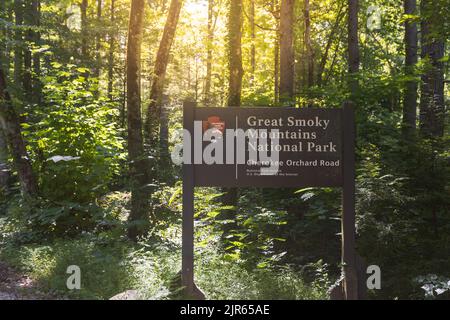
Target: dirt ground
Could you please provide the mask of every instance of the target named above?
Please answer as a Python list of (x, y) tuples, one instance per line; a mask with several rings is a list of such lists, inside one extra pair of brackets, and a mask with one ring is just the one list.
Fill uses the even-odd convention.
[(0, 261), (0, 300), (54, 300), (58, 298), (47, 293), (40, 291), (36, 283), (28, 276), (12, 268), (6, 264)]

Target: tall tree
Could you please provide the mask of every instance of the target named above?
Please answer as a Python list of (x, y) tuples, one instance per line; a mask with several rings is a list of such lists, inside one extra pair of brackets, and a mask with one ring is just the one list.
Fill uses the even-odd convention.
[(250, 16), (251, 48), (250, 52), (251, 56), (250, 58), (251, 66), (251, 83), (253, 86), (254, 82), (256, 67), (256, 34), (255, 13), (255, 0), (250, 0)]
[[(8, 147), (5, 134), (2, 127), (0, 125), (0, 190), (6, 190), (8, 186), (8, 182), (10, 174), (9, 173), (8, 159), (9, 157)], [(1, 44), (0, 57), (0, 70), (4, 67), (9, 69), (10, 61), (9, 57), (10, 55), (9, 47), (7, 39), (9, 38), (9, 28), (4, 24), (1, 29), (0, 46)], [(4, 20), (4, 21), (8, 21), (11, 10), (9, 4), (5, 1), (0, 2), (0, 18)]]
[[(242, 37), (243, 15), (243, 0), (229, 0), (228, 7), (228, 19), (227, 23), (228, 33), (228, 60), (229, 82), (227, 102), (227, 106), (232, 107), (241, 107), (242, 80), (244, 71), (243, 72), (242, 59)], [(228, 189), (224, 189), (224, 195), (222, 199), (225, 206), (236, 206), (238, 198), (238, 191), (235, 187)], [(227, 210), (223, 213), (225, 217), (232, 217), (236, 210)]]
[(5, 134), (4, 133), (3, 129), (0, 125), (0, 193), (3, 193), (8, 187), (8, 180), (9, 182), (10, 173), (8, 163), (8, 147)]
[(107, 90), (109, 99), (112, 100), (112, 96), (114, 83), (114, 56), (116, 39), (115, 30), (115, 24), (116, 16), (115, 18), (116, 10), (116, 0), (111, 0), (110, 7), (110, 17), (109, 36), (108, 34), (109, 39), (109, 43), (108, 66), (108, 88)]
[(310, 0), (304, 0), (304, 13), (305, 29), (305, 33), (304, 37), (305, 39), (306, 53), (308, 64), (308, 87), (314, 86), (314, 55), (311, 36), (311, 31), (310, 8)]
[[(418, 61), (418, 31), (417, 24), (414, 20), (413, 15), (417, 14), (417, 0), (404, 0), (404, 12), (406, 17), (405, 26), (405, 72), (410, 78), (414, 77), (414, 68)], [(404, 93), (403, 120), (403, 126), (406, 133), (411, 133), (411, 131), (416, 129), (417, 108), (418, 88), (418, 82), (414, 80), (407, 81)]]
[(294, 95), (294, 47), (293, 43), (294, 17), (294, 12), (295, 0), (281, 0), (280, 17), (280, 101), (285, 102), (292, 103)]
[(32, 30), (34, 21), (33, 20), (33, 7), (30, 0), (24, 0), (23, 10), (24, 14), (23, 17), (26, 28), (25, 35), (24, 39), (25, 41), (23, 48), (24, 65), (24, 69), (22, 81), (22, 85), (24, 90), (26, 102), (31, 102), (33, 94), (32, 85), (32, 43), (34, 39)]
[(271, 10), (273, 15), (275, 19), (275, 34), (274, 55), (274, 102), (276, 105), (279, 101), (280, 79), (280, 9), (278, 0), (272, 0), (271, 5)]
[(360, 63), (360, 52), (359, 48), (358, 27), (359, 0), (348, 0), (348, 70), (350, 79), (349, 80), (349, 85), (350, 91), (354, 99), (357, 94), (359, 90), (359, 82), (357, 78), (357, 74), (359, 73)]
[(442, 28), (443, 19), (440, 15), (440, 10), (435, 10), (435, 5), (433, 1), (427, 0), (421, 0), (421, 14), (422, 18), (421, 25), (421, 57), (427, 64), (425, 72), (422, 77), (422, 81), (420, 105), (420, 131), (424, 136), (435, 137), (442, 137), (444, 133), (445, 117), (444, 94), (444, 64), (443, 60), (445, 49), (445, 42), (443, 38), (439, 33), (439, 28)]
[(143, 35), (143, 27), (145, 4), (145, 0), (132, 0), (129, 23), (127, 51), (127, 106), (128, 110), (127, 114), (128, 124), (128, 148), (129, 164), (131, 184), (131, 210), (129, 218), (130, 226), (128, 230), (129, 237), (134, 240), (139, 236), (143, 235), (146, 230), (143, 226), (149, 212), (149, 202), (147, 188), (148, 170), (144, 153), (142, 129), (141, 106), (141, 47)]
[(40, 45), (40, 32), (37, 30), (40, 24), (40, 0), (26, 0), (23, 7), (24, 13), (23, 17), (24, 19), (24, 23), (27, 28), (25, 32), (25, 41), (23, 53), (24, 61), (23, 86), (27, 103), (39, 103), (41, 100), (40, 68), (40, 56), (37, 50), (33, 50)]
[[(33, 102), (40, 104), (42, 100), (42, 86), (40, 76), (41, 78), (41, 55), (37, 49), (33, 56)], [(41, 27), (41, 0), (32, 0), (32, 23), (35, 28), (38, 29)], [(34, 30), (32, 34), (32, 38), (35, 46), (38, 48), (41, 46), (41, 32), (38, 30)]]
[(341, 22), (344, 16), (344, 3), (340, 4), (338, 12), (336, 16), (336, 19), (331, 30), (330, 31), (327, 42), (320, 61), (317, 72), (317, 82), (318, 86), (322, 86), (324, 79), (324, 75), (325, 69), (333, 43), (336, 39), (336, 35), (337, 37), (341, 31), (339, 31)]
[(204, 104), (209, 105), (211, 101), (211, 96), (212, 74), (212, 59), (214, 35), (213, 23), (214, 7), (214, 0), (208, 0), (208, 12), (207, 35), (207, 48), (206, 71), (205, 83), (204, 96)]
[(100, 77), (101, 71), (101, 49), (102, 33), (100, 29), (102, 25), (103, 4), (103, 0), (97, 0), (97, 21), (96, 42), (96, 62), (95, 75), (97, 79)]
[(243, 0), (229, 0), (228, 23), (228, 61), (229, 73), (228, 106), (232, 106), (237, 107), (241, 106), (241, 99), (243, 71), (242, 60), (242, 28), (243, 20), (242, 16), (243, 12)]
[(147, 115), (145, 125), (145, 131), (146, 137), (150, 146), (155, 148), (159, 129), (159, 121), (161, 114), (161, 102), (164, 86), (164, 81), (169, 60), (170, 50), (175, 37), (176, 29), (178, 22), (183, 1), (181, 0), (172, 0), (170, 6), (165, 26), (158, 50), (155, 63), (154, 74), (150, 95), (150, 103), (147, 110)]
[(14, 60), (14, 81), (16, 85), (21, 84), (23, 79), (23, 65), (24, 61), (23, 52), (23, 34), (22, 30), (23, 20), (23, 13), (24, 7), (23, 0), (14, 0), (15, 29), (15, 33)]
[[(0, 44), (1, 48), (0, 53), (0, 63), (4, 65), (9, 67), (10, 61), (10, 57), (9, 59), (10, 54), (8, 42), (9, 36), (10, 36), (9, 31), (10, 28), (5, 24), (3, 24), (0, 31)], [(10, 21), (9, 17), (10, 13), (10, 7), (9, 3), (5, 1), (0, 1), (0, 19), (3, 19), (5, 21)], [(10, 70), (6, 70), (8, 76), (9, 71)]]
[(88, 4), (88, 0), (81, 0), (80, 6), (81, 18), (81, 47), (82, 59), (87, 59), (88, 55), (88, 23), (87, 16)]
[(7, 89), (6, 79), (2, 69), (0, 67), (0, 123), (7, 140), (9, 147), (20, 182), (22, 191), (25, 196), (32, 197), (37, 195), (38, 189), (37, 182), (34, 174), (29, 156), (26, 149), (26, 145), (24, 140), (22, 134), (19, 118), (13, 107), (10, 95)]

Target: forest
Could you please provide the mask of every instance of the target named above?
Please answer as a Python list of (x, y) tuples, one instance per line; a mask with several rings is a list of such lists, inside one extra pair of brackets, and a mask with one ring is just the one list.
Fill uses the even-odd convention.
[[(450, 0), (36, 0), (0, 0), (0, 299), (109, 299), (121, 294), (144, 300), (185, 299), (180, 279), (183, 194), (182, 167), (171, 160), (174, 149), (182, 140), (184, 102), (196, 103), (197, 107), (341, 108), (345, 102), (354, 105), (356, 121), (356, 251), (363, 266), (378, 266), (381, 271), (381, 287), (368, 289), (365, 299), (450, 299), (450, 181), (449, 70)], [(341, 279), (341, 188), (202, 188), (195, 188), (195, 280), (208, 300), (327, 300)], [(81, 271), (81, 286), (69, 286), (72, 267)]]

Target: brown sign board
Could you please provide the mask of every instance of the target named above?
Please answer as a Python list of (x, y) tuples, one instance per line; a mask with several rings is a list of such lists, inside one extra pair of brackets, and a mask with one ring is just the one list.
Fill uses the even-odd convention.
[(284, 108), (197, 108), (195, 103), (185, 102), (183, 113), (184, 139), (183, 148), (183, 212), (182, 235), (182, 282), (187, 296), (197, 300), (205, 297), (194, 283), (194, 190), (196, 186), (205, 187), (342, 187), (342, 217), (341, 222), (343, 281), (342, 290), (346, 299), (358, 299), (361, 295), (359, 283), (362, 283), (356, 271), (355, 220), (355, 120), (353, 103), (346, 102), (342, 109)]
[[(193, 120), (184, 128), (189, 131), (194, 142), (191, 145), (191, 163), (194, 168), (194, 186), (209, 187), (331, 187), (342, 186), (342, 109), (282, 108), (214, 108), (192, 108)], [(215, 150), (210, 153), (214, 158), (220, 152), (214, 163), (205, 163), (204, 159), (195, 161), (194, 156), (195, 151), (203, 153), (211, 151), (211, 144), (217, 144), (219, 139), (201, 141), (199, 137), (209, 129), (214, 129), (220, 138), (220, 151)], [(243, 139), (236, 138), (238, 128), (241, 134), (245, 134)], [(196, 129), (193, 122), (197, 123)], [(277, 153), (278, 157), (272, 157)]]

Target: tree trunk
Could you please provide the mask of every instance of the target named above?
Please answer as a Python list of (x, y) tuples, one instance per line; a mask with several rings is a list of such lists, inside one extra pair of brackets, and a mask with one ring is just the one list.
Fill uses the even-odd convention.
[(23, 24), (23, 0), (14, 0), (14, 4), (15, 24), (16, 28), (15, 33), (14, 58), (14, 81), (16, 85), (22, 84), (23, 78), (23, 65), (24, 61), (23, 52), (23, 34), (21, 28)]
[(15, 166), (18, 173), (19, 180), (21, 185), (22, 193), (26, 196), (32, 197), (37, 195), (38, 189), (37, 184), (29, 157), (27, 152), (25, 143), (22, 134), (19, 118), (14, 109), (7, 88), (6, 80), (2, 69), (0, 69), (0, 122), (6, 137)]
[(305, 41), (307, 53), (308, 69), (308, 87), (310, 88), (314, 86), (314, 55), (311, 37), (311, 32), (310, 9), (310, 1), (308, 0), (304, 0), (304, 4), (305, 8), (304, 8), (305, 30)]
[(167, 95), (163, 95), (161, 102), (160, 125), (160, 132), (159, 137), (160, 145), (159, 143), (160, 151), (158, 177), (164, 181), (168, 181), (172, 180), (171, 170), (169, 170), (171, 167), (171, 159), (169, 149), (169, 116), (170, 112), (169, 107), (169, 98)]
[(207, 50), (206, 73), (205, 83), (204, 98), (204, 103), (207, 107), (211, 102), (211, 96), (212, 74), (212, 54), (214, 35), (213, 19), (214, 13), (214, 0), (208, 0), (208, 14), (207, 37)]
[(329, 34), (327, 43), (320, 62), (317, 73), (317, 83), (320, 88), (323, 84), (323, 76), (325, 69), (325, 68), (333, 42), (334, 42), (336, 37), (335, 36), (339, 33), (338, 31), (342, 20), (344, 15), (343, 14), (343, 5), (341, 5), (337, 14), (335, 22)]
[[(334, 74), (334, 67), (337, 65), (340, 47), (343, 43), (343, 42), (345, 31), (344, 27), (339, 33), (339, 34), (336, 47), (334, 51), (333, 57), (331, 60), (330, 66), (327, 71), (327, 73), (322, 81), (322, 85), (326, 85)], [(343, 82), (346, 79), (342, 79)]]
[(88, 35), (87, 18), (88, 0), (84, 0), (80, 3), (81, 19), (81, 48), (82, 58), (83, 60), (87, 60), (88, 56)]
[(430, 137), (442, 137), (444, 134), (445, 115), (444, 96), (444, 63), (443, 61), (445, 45), (444, 40), (436, 36), (436, 30), (441, 27), (433, 24), (434, 19), (441, 20), (434, 16), (438, 14), (433, 8), (433, 3), (429, 0), (421, 0), (421, 10), (422, 18), (421, 29), (422, 59), (429, 62), (425, 72), (422, 77), (421, 97), (420, 106), (420, 130), (423, 136)]
[[(4, 24), (1, 29), (1, 38), (0, 43), (1, 47), (0, 54), (0, 66), (3, 65), (5, 66), (6, 75), (9, 75), (10, 59), (9, 43), (8, 39), (10, 39), (10, 28)], [(3, 19), (5, 21), (10, 21), (10, 6), (5, 2), (1, 0), (0, 7), (0, 19)]]
[(178, 22), (183, 1), (181, 0), (172, 0), (170, 6), (168, 15), (162, 37), (159, 47), (155, 63), (154, 76), (150, 94), (150, 103), (147, 110), (147, 114), (145, 126), (145, 134), (150, 148), (155, 148), (157, 145), (159, 126), (159, 122), (161, 111), (161, 107), (160, 105), (163, 92), (164, 81), (169, 60), (170, 50), (173, 43)]
[[(8, 164), (8, 147), (5, 135), (3, 129), (0, 125), (0, 192), (4, 192), (8, 187), (8, 183), (10, 174)], [(4, 26), (1, 30), (1, 42), (0, 44), (2, 47), (0, 51), (1, 54), (0, 59), (0, 70), (4, 67), (9, 69), (9, 48), (7, 39), (9, 39), (8, 27)], [(0, 6), (0, 18), (8, 22), (9, 14), (9, 7), (5, 1), (1, 1)]]
[[(227, 28), (228, 26), (228, 57), (229, 79), (228, 98), (227, 103), (228, 107), (241, 107), (242, 77), (243, 79), (242, 55), (242, 37), (243, 15), (243, 0), (229, 0)], [(224, 206), (232, 206), (236, 207), (238, 199), (238, 192), (237, 188), (224, 188), (223, 190), (224, 194), (222, 200)], [(231, 219), (235, 216), (236, 210), (224, 210), (223, 215), (224, 219)], [(227, 227), (231, 227), (230, 223)]]
[(255, 0), (250, 0), (250, 18), (251, 40), (251, 59), (250, 57), (251, 65), (251, 79), (250, 84), (253, 85), (254, 83), (256, 67), (256, 36), (255, 15)]
[[(418, 81), (411, 80), (406, 83), (406, 87), (404, 93), (403, 120), (403, 124), (404, 132), (409, 136), (416, 128), (417, 109), (418, 87)], [(414, 68), (418, 61), (418, 31), (416, 22), (409, 20), (405, 22), (405, 72), (407, 76), (414, 77)], [(417, 0), (404, 0), (404, 9), (405, 15), (412, 15), (416, 14), (417, 4)]]
[(26, 42), (23, 53), (24, 61), (24, 70), (22, 82), (25, 95), (25, 101), (28, 103), (39, 103), (41, 99), (41, 87), (39, 78), (40, 74), (40, 58), (38, 53), (32, 53), (32, 48), (40, 45), (40, 33), (34, 29), (40, 26), (40, 1), (36, 0), (26, 0), (24, 10), (24, 24), (29, 28), (25, 33), (25, 38)]
[(5, 135), (2, 127), (0, 125), (0, 194), (4, 194), (4, 193), (8, 188), (8, 184), (10, 176), (10, 172), (8, 164), (8, 147)]
[(280, 23), (280, 100), (281, 102), (293, 104), (294, 92), (294, 53), (293, 38), (294, 16), (294, 12), (295, 0), (281, 0)]
[(275, 26), (275, 33), (274, 56), (274, 104), (279, 104), (280, 75), (280, 37), (280, 20), (279, 11), (280, 9), (278, 0), (272, 0), (271, 6), (271, 10), (274, 14), (274, 17), (276, 21)]
[(242, 39), (242, 25), (243, 21), (242, 17), (243, 9), (243, 4), (242, 0), (230, 0), (229, 3), (228, 26), (228, 44), (229, 76), (228, 102), (228, 106), (233, 107), (237, 107), (241, 106), (242, 76), (243, 78), (242, 55), (242, 49), (241, 45)]
[(34, 39), (33, 32), (29, 27), (33, 25), (33, 9), (30, 0), (25, 0), (24, 7), (24, 24), (28, 27), (25, 33), (25, 42), (23, 51), (24, 63), (24, 71), (23, 75), (22, 84), (24, 91), (25, 97), (25, 101), (29, 104), (32, 100), (33, 93), (32, 86), (32, 54), (31, 49), (32, 43)]
[(279, 103), (279, 99), (280, 95), (279, 91), (280, 89), (280, 42), (279, 29), (279, 25), (278, 23), (276, 34), (277, 32), (276, 41), (275, 39), (274, 54), (275, 57), (274, 62), (274, 103), (277, 104)]
[[(40, 78), (41, 76), (41, 57), (40, 53), (36, 52), (33, 56), (33, 102), (39, 105), (42, 103), (42, 86)], [(32, 0), (33, 14), (33, 25), (40, 28), (41, 22), (41, 0)], [(40, 47), (41, 45), (41, 35), (39, 31), (33, 31), (33, 39), (35, 46)]]
[(141, 47), (143, 35), (143, 24), (144, 18), (145, 0), (132, 0), (131, 7), (128, 36), (127, 53), (127, 104), (128, 110), (127, 114), (128, 124), (128, 149), (131, 186), (131, 210), (128, 222), (132, 223), (128, 230), (129, 237), (134, 240), (145, 233), (146, 229), (144, 226), (149, 212), (149, 202), (147, 189), (146, 187), (148, 175), (148, 170), (144, 152), (142, 130), (141, 107), (141, 87), (140, 83), (141, 61)]
[[(96, 61), (95, 76), (98, 80), (99, 79), (101, 74), (101, 64), (102, 66), (101, 57), (101, 47), (102, 33), (98, 30), (97, 29), (96, 36)], [(102, 13), (103, 5), (102, 0), (97, 0), (97, 24), (99, 29), (102, 24)]]
[(109, 44), (108, 67), (108, 97), (111, 101), (113, 99), (112, 94), (113, 94), (114, 78), (114, 61), (115, 39), (115, 0), (111, 0), (110, 9), (110, 21), (109, 40)]
[(359, 43), (358, 34), (358, 20), (359, 4), (359, 0), (348, 0), (348, 61), (349, 83), (349, 87), (353, 100), (359, 91), (359, 82), (357, 78), (357, 74), (359, 73), (360, 61)]

